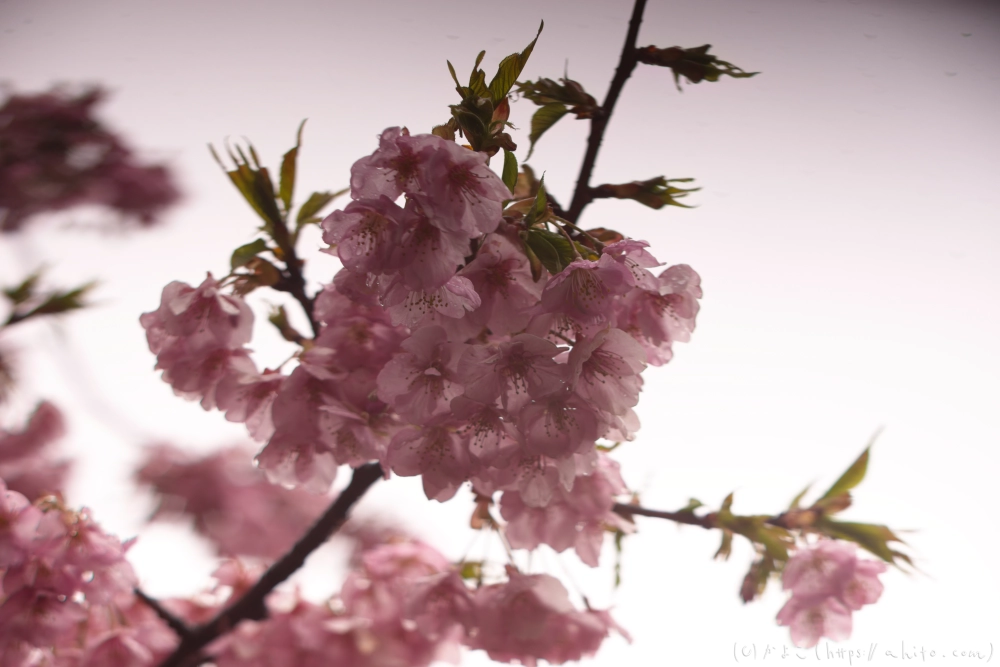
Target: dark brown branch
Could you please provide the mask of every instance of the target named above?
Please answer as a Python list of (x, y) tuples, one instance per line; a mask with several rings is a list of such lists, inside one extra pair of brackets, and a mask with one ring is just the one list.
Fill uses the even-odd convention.
[(699, 517), (692, 511), (682, 511), (676, 512), (653, 510), (635, 505), (619, 503), (615, 503), (611, 511), (627, 518), (637, 515), (670, 520), (682, 524), (699, 526), (706, 529), (713, 529), (719, 527), (716, 513), (712, 513)]
[(189, 634), (183, 637), (177, 649), (159, 667), (181, 667), (197, 657), (202, 648), (235, 627), (241, 620), (259, 620), (266, 617), (265, 597), (277, 586), (302, 566), (308, 556), (328, 539), (346, 520), (350, 509), (361, 497), (383, 474), (379, 463), (368, 463), (356, 469), (349, 484), (308, 532), (293, 546), (291, 550), (269, 568), (249, 591), (206, 623), (190, 630)]
[(314, 336), (319, 334), (319, 327), (313, 313), (314, 300), (307, 295), (305, 290), (306, 284), (302, 270), (303, 262), (297, 255), (294, 242), (285, 222), (273, 225), (272, 236), (282, 253), (287, 268), (282, 273), (282, 279), (272, 287), (277, 290), (288, 292), (300, 303), (307, 317)]
[(164, 620), (173, 631), (183, 640), (191, 635), (191, 630), (184, 621), (162, 606), (160, 602), (144, 593), (140, 588), (134, 588), (134, 594), (155, 612), (160, 618)]
[(576, 223), (583, 210), (593, 199), (589, 184), (606, 128), (625, 83), (638, 63), (636, 47), (638, 33), (647, 0), (636, 0), (619, 63), (604, 102), (599, 110), (591, 119), (591, 128), (586, 151), (570, 206), (564, 218)]

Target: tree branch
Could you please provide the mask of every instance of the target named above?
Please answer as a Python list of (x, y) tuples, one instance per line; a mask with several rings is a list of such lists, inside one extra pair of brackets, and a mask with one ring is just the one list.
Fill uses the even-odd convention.
[(134, 593), (138, 598), (148, 606), (183, 640), (191, 635), (191, 630), (183, 620), (176, 616), (168, 610), (157, 600), (147, 595), (140, 588), (135, 588)]
[(260, 620), (266, 617), (265, 597), (277, 586), (302, 566), (308, 556), (331, 536), (346, 520), (350, 509), (361, 497), (383, 474), (379, 463), (368, 463), (355, 469), (351, 482), (305, 535), (293, 546), (291, 550), (269, 568), (252, 588), (206, 623), (189, 630), (187, 636), (182, 635), (180, 644), (174, 652), (161, 663), (160, 667), (181, 667), (197, 656), (203, 647), (234, 628), (241, 620)]
[(302, 270), (303, 262), (297, 255), (294, 242), (286, 224), (283, 220), (280, 224), (273, 224), (272, 237), (284, 255), (282, 259), (286, 265), (286, 270), (282, 272), (282, 280), (273, 285), (274, 289), (290, 293), (301, 305), (307, 317), (314, 336), (319, 334), (319, 326), (313, 315), (313, 306), (314, 300), (307, 295), (305, 289), (306, 285)]
[(637, 515), (670, 520), (682, 524), (699, 526), (706, 529), (718, 528), (717, 516), (715, 512), (699, 517), (692, 511), (685, 511), (673, 512), (648, 509), (637, 505), (615, 503), (611, 511), (627, 518)]
[(647, 0), (636, 0), (619, 63), (604, 102), (599, 111), (591, 119), (591, 128), (586, 151), (570, 206), (564, 217), (575, 223), (584, 209), (593, 199), (589, 184), (606, 128), (625, 83), (630, 76), (638, 61), (636, 46), (637, 36)]

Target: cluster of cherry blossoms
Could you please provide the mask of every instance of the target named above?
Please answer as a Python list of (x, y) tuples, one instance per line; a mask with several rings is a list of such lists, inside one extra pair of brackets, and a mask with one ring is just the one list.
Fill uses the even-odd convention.
[[(156, 657), (164, 657), (176, 640), (151, 610), (136, 599), (132, 591), (138, 580), (124, 556), (128, 546), (99, 528), (86, 510), (79, 512), (67, 510), (53, 495), (31, 503), (22, 494), (9, 490), (0, 479), (0, 664), (5, 666), (51, 665), (59, 667), (103, 667), (110, 664), (152, 665)], [(137, 657), (128, 662), (113, 659), (124, 654)]]
[(533, 548), (544, 542), (561, 551), (573, 546), (585, 562), (596, 566), (605, 527), (625, 525), (611, 510), (615, 497), (626, 491), (615, 464), (598, 450), (598, 441), (632, 440), (640, 424), (634, 412), (647, 363), (660, 364), (670, 359), (672, 342), (687, 340), (694, 326), (701, 290), (696, 272), (681, 264), (655, 275), (649, 270), (659, 264), (640, 241), (622, 240), (590, 250), (577, 242), (577, 257), (558, 273), (533, 275), (522, 237), (528, 230), (523, 215), (502, 208), (513, 194), (487, 165), (486, 156), (434, 135), (414, 135), (392, 127), (382, 134), (378, 150), (352, 167), (350, 205), (323, 220), (324, 239), (345, 266), (317, 297), (313, 314), (322, 327), (290, 374), (257, 371), (248, 353), (253, 315), (240, 297), (223, 293), (222, 284), (209, 276), (197, 289), (177, 282), (165, 287), (160, 308), (141, 319), (164, 379), (179, 394), (225, 412), (229, 420), (246, 422), (252, 435), (268, 442), (256, 460), (275, 482), (326, 492), (339, 466), (378, 460), (388, 475), (421, 476), (427, 498), (446, 501), (467, 481), (481, 497), (501, 493), (500, 504), (513, 547)]
[(884, 562), (867, 559), (858, 559), (856, 544), (835, 540), (822, 540), (813, 547), (801, 549), (789, 559), (783, 570), (783, 587), (793, 594), (779, 612), (777, 618), (779, 625), (790, 626), (792, 640), (799, 647), (810, 648), (816, 645), (820, 637), (825, 636), (838, 641), (849, 638), (852, 630), (852, 612), (859, 610), (865, 605), (878, 602), (884, 587), (877, 577), (888, 569)]
[(93, 115), (93, 109), (105, 94), (100, 89), (91, 89), (75, 96), (58, 89), (51, 92), (34, 95), (12, 95), (0, 107), (0, 233), (17, 230), (32, 216), (39, 213), (61, 210), (84, 204), (95, 204), (113, 209), (145, 226), (155, 223), (162, 211), (178, 199), (178, 192), (170, 174), (164, 166), (141, 166), (123, 140), (103, 126)]
[(20, 493), (31, 501), (46, 495), (55, 493), (62, 489), (71, 464), (66, 460), (53, 460), (49, 454), (50, 447), (65, 433), (64, 420), (60, 411), (51, 402), (45, 401), (39, 404), (23, 429), (19, 431), (5, 431), (0, 428), (0, 479), (5, 480), (7, 489)]
[(226, 448), (199, 459), (172, 446), (158, 445), (149, 450), (146, 462), (135, 474), (137, 481), (152, 488), (159, 502), (151, 519), (185, 516), (192, 519), (195, 530), (207, 538), (221, 555), (277, 559), (295, 543), (316, 519), (328, 503), (328, 498), (301, 490), (287, 490), (268, 482), (262, 472), (251, 465), (252, 452), (241, 446)]
[(534, 666), (540, 659), (557, 664), (593, 655), (611, 630), (621, 631), (606, 611), (576, 610), (559, 580), (547, 575), (526, 575), (510, 569), (508, 581), (469, 589), (444, 556), (420, 541), (396, 539), (362, 551), (357, 566), (349, 574), (340, 593), (323, 605), (312, 604), (295, 594), (276, 594), (269, 599), (267, 621), (246, 621), (211, 647), (217, 667), (263, 667), (275, 664), (334, 664), (352, 667), (375, 665), (404, 665), (419, 667), (441, 660), (458, 663), (460, 646), (483, 650), (495, 660)]

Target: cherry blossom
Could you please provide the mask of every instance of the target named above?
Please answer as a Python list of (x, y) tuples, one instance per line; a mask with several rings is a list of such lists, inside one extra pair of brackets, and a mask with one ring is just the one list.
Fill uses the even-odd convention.
[(783, 571), (782, 578), (784, 588), (793, 594), (779, 612), (777, 619), (779, 624), (790, 626), (792, 639), (798, 646), (807, 648), (815, 645), (822, 635), (837, 640), (849, 638), (852, 625), (851, 612), (878, 601), (884, 588), (877, 576), (887, 570), (886, 565), (879, 561), (858, 559), (856, 544), (832, 540), (822, 540), (814, 546), (799, 551), (790, 558)]
[(469, 633), (468, 646), (486, 651), (493, 660), (518, 663), (532, 667), (541, 659), (553, 664), (560, 664), (593, 655), (612, 629), (621, 632), (607, 612), (588, 610), (579, 612), (570, 601), (567, 591), (557, 579), (548, 575), (524, 575), (509, 569), (509, 582), (481, 587), (475, 594), (474, 630)]

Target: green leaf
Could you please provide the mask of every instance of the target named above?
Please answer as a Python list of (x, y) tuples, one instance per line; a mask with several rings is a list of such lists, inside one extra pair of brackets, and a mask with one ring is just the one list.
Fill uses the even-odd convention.
[(30, 300), (34, 295), (42, 274), (41, 269), (25, 278), (18, 286), (3, 289), (3, 293), (15, 306)]
[(302, 120), (297, 132), (296, 145), (286, 153), (283, 157), (280, 173), (279, 184), (279, 196), (284, 206), (284, 210), (287, 214), (291, 207), (296, 176), (296, 164), (298, 151), (301, 145), (302, 131), (306, 120)]
[(721, 558), (727, 561), (731, 553), (733, 533), (727, 529), (723, 529), (722, 541), (719, 548), (712, 558), (717, 559)]
[(313, 192), (300, 208), (296, 219), (298, 227), (311, 222), (313, 217), (315, 216), (335, 198), (344, 194), (350, 190), (350, 188), (345, 188), (336, 192)]
[(513, 192), (517, 180), (518, 172), (518, 163), (514, 153), (504, 149), (504, 161), (502, 173), (502, 180), (509, 190)]
[(541, 220), (545, 215), (547, 211), (547, 196), (544, 184), (544, 173), (538, 183), (538, 188), (535, 194), (535, 202), (525, 218), (525, 225), (530, 227)]
[(462, 94), (462, 89), (463, 87), (457, 78), (457, 74), (453, 66), (450, 61), (446, 61), (449, 71), (458, 89), (460, 94)]
[(686, 506), (679, 510), (681, 512), (692, 512), (696, 509), (703, 506), (703, 503), (698, 500), (694, 498), (690, 498)]
[(526, 64), (544, 27), (544, 21), (542, 21), (535, 38), (521, 53), (512, 54), (503, 59), (500, 64), (497, 73), (489, 84), (489, 93), (494, 104), (506, 97)]
[(555, 275), (560, 272), (576, 258), (573, 247), (567, 239), (560, 234), (537, 228), (527, 230), (527, 244), (550, 274)]
[(864, 478), (867, 470), (867, 466), (869, 458), (869, 452), (871, 443), (823, 496), (816, 502), (819, 504), (825, 500), (832, 499), (848, 492), (859, 484)]
[(912, 566), (912, 561), (909, 556), (890, 547), (888, 543), (893, 542), (905, 543), (887, 527), (882, 525), (835, 521), (826, 517), (820, 517), (814, 527), (827, 535), (834, 538), (854, 542), (874, 555), (891, 564), (898, 566), (897, 559), (903, 561)]
[(268, 250), (268, 247), (264, 239), (257, 239), (252, 242), (239, 247), (232, 253), (231, 260), (231, 269), (234, 270), (247, 264), (260, 253)]
[(277, 206), (275, 191), (269, 175), (267, 169), (260, 167), (259, 160), (252, 146), (247, 146), (255, 166), (251, 166), (250, 161), (240, 147), (236, 145), (236, 155), (227, 146), (227, 151), (231, 160), (236, 166), (236, 170), (228, 170), (219, 158), (213, 147), (209, 145), (210, 150), (213, 156), (246, 200), (265, 223), (265, 229), (270, 234), (276, 225), (280, 226), (284, 222)]
[(733, 493), (729, 493), (725, 498), (720, 509), (720, 513), (731, 513), (731, 508), (733, 501)]
[(96, 286), (97, 282), (90, 282), (79, 287), (65, 292), (55, 292), (50, 295), (38, 306), (25, 315), (22, 319), (32, 316), (47, 314), (58, 314), (86, 307), (87, 304), (83, 302), (83, 298)]
[(593, 188), (594, 198), (608, 198), (633, 199), (654, 209), (658, 209), (668, 205), (688, 208), (692, 207), (677, 201), (692, 192), (700, 190), (700, 188), (680, 188), (670, 184), (675, 183), (686, 183), (695, 180), (691, 178), (682, 178), (670, 179), (661, 176), (643, 181), (637, 181), (621, 184), (604, 184)]
[(541, 107), (533, 114), (531, 121), (531, 127), (529, 137), (530, 144), (527, 159), (531, 157), (535, 144), (542, 135), (567, 113), (567, 107), (561, 103), (552, 103)]
[(529, 262), (529, 266), (531, 270), (532, 277), (534, 282), (538, 282), (541, 278), (543, 274), (544, 267), (540, 259), (530, 246), (529, 247), (525, 241), (524, 250), (527, 258)]
[(636, 50), (637, 62), (671, 68), (677, 89), (681, 90), (680, 79), (682, 75), (690, 84), (705, 81), (715, 82), (723, 75), (735, 78), (751, 78), (759, 72), (747, 72), (732, 63), (718, 59), (717, 57), (708, 53), (711, 44), (686, 49), (679, 47), (660, 48), (651, 46)]
[(809, 490), (811, 488), (811, 484), (805, 487), (791, 502), (789, 506), (789, 510), (795, 510), (799, 508), (799, 505), (802, 499)]

